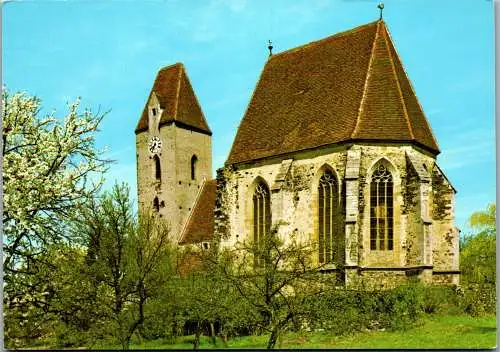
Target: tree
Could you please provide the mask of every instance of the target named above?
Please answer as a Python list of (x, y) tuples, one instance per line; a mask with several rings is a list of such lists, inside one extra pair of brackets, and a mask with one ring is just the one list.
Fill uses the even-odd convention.
[(88, 248), (86, 260), (89, 276), (95, 288), (93, 299), (97, 301), (98, 294), (108, 298), (99, 308), (107, 314), (105, 318), (110, 334), (118, 339), (124, 349), (127, 348), (134, 333), (144, 322), (147, 317), (145, 313), (146, 305), (151, 298), (158, 294), (160, 287), (166, 283), (172, 275), (175, 252), (168, 226), (165, 222), (148, 212), (143, 214), (137, 220), (132, 212), (132, 206), (129, 196), (129, 187), (125, 184), (115, 184), (111, 191), (104, 192), (101, 198), (91, 200), (80, 209), (74, 220), (73, 231)]
[(301, 317), (307, 316), (312, 313), (307, 304), (312, 297), (320, 294), (332, 285), (328, 276), (319, 274), (320, 265), (314, 265), (311, 260), (315, 252), (310, 244), (301, 242), (292, 233), (286, 242), (279, 238), (276, 227), (269, 235), (265, 236), (258, 245), (248, 242), (238, 243), (233, 253), (235, 259), (233, 266), (223, 265), (225, 275), (232, 284), (239, 296), (249, 304), (261, 317), (259, 324), (262, 329), (271, 333), (267, 345), (268, 350), (274, 348), (282, 333), (291, 323)]
[(496, 233), (496, 204), (489, 204), (485, 211), (477, 211), (472, 214), (469, 219), (469, 224), (472, 228), (481, 232), (486, 232), (490, 234)]
[(124, 349), (128, 348), (130, 340), (137, 328), (143, 324), (147, 318), (146, 313), (146, 306), (152, 298), (156, 297), (162, 292), (162, 288), (167, 282), (171, 280), (175, 272), (175, 260), (176, 250), (171, 237), (169, 227), (165, 222), (148, 212), (140, 216), (134, 231), (129, 238), (129, 252), (130, 260), (128, 268), (129, 274), (134, 285), (134, 290), (131, 302), (134, 306), (135, 310), (131, 310), (131, 318), (120, 340)]
[[(71, 247), (66, 221), (79, 205), (95, 195), (99, 190), (108, 161), (102, 157), (103, 152), (95, 147), (95, 134), (105, 114), (94, 114), (89, 110), (79, 111), (79, 100), (69, 105), (69, 110), (65, 117), (60, 119), (56, 118), (53, 113), (41, 116), (41, 100), (23, 93), (9, 94), (6, 88), (2, 88), (2, 105), (3, 199), (4, 301), (5, 308), (14, 324), (22, 322), (22, 318), (28, 317), (32, 318), (39, 313), (47, 315), (53, 298), (49, 289), (52, 282), (47, 279), (59, 260), (58, 252), (64, 251), (65, 244)], [(36, 335), (40, 329), (36, 328), (29, 330)], [(43, 325), (43, 320), (36, 323)]]
[(469, 225), (476, 232), (465, 237), (461, 244), (460, 259), (460, 263), (462, 275), (462, 280), (467, 283), (490, 284), (495, 284), (496, 280), (496, 215), (495, 217), (496, 208), (495, 204), (491, 204), (483, 211), (478, 211), (473, 213), (469, 219)]
[(102, 177), (109, 161), (103, 158), (103, 150), (98, 150), (95, 145), (95, 134), (105, 114), (95, 114), (88, 110), (80, 112), (78, 100), (68, 106), (69, 110), (66, 116), (61, 119), (55, 117), (53, 113), (41, 117), (41, 100), (21, 92), (11, 95), (4, 87), (2, 91), (3, 130), (2, 142), (3, 160), (3, 201), (4, 261), (5, 279), (8, 286), (11, 273), (18, 271), (20, 267), (29, 271), (33, 262), (52, 244), (56, 244), (68, 238), (64, 223), (78, 206), (96, 194), (102, 184)]
[(178, 316), (180, 324), (188, 323), (195, 335), (193, 342), (193, 348), (198, 350), (200, 342), (200, 336), (203, 330), (208, 329), (213, 345), (216, 346), (216, 326), (223, 343), (227, 348), (227, 341), (228, 335), (243, 329), (248, 329), (258, 318), (256, 313), (246, 301), (241, 299), (235, 288), (224, 273), (227, 267), (231, 265), (228, 256), (220, 255), (213, 247), (209, 250), (202, 249), (201, 245), (196, 249), (187, 247), (179, 256), (181, 261), (193, 261), (199, 263), (188, 273), (184, 273), (175, 283), (175, 290), (169, 295), (175, 302), (175, 310), (181, 312)]

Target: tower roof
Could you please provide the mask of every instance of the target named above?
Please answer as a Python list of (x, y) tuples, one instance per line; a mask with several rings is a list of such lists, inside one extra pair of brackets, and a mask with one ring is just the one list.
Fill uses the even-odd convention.
[(157, 74), (155, 81), (136, 128), (135, 133), (139, 133), (148, 129), (148, 103), (154, 93), (158, 99), (162, 113), (160, 120), (159, 126), (173, 122), (184, 127), (190, 128), (202, 133), (211, 135), (212, 133), (207, 123), (192, 87), (183, 64), (177, 63), (163, 68)]
[(259, 80), (238, 130), (226, 164), (233, 164), (338, 143), (353, 141), (383, 141), (412, 142), (435, 154), (439, 154), (439, 148), (394, 46), (383, 19), (286, 51), (270, 56), (264, 67)]

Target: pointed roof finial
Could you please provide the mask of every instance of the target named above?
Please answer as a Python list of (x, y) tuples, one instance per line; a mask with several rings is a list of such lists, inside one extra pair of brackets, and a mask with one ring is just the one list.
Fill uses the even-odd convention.
[(380, 9), (380, 16), (379, 20), (382, 20), (383, 16), (383, 13), (384, 5), (382, 2), (378, 4), (377, 7), (378, 8)]
[(268, 44), (269, 54), (269, 56), (272, 56), (272, 52), (273, 46), (271, 40), (269, 40), (268, 42), (269, 46)]

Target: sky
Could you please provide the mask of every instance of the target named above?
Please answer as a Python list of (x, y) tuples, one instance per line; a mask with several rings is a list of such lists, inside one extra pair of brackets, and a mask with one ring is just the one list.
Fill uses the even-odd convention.
[[(134, 130), (159, 68), (178, 62), (183, 62), (212, 132), (213, 172), (224, 165), (240, 122), (268, 55), (268, 39), (272, 40), (275, 53), (289, 49), (378, 19), (377, 1), (365, 0), (124, 0), (69, 0), (65, 1), (19, 0), (4, 2), (2, 16), (2, 82), (11, 92), (22, 91), (40, 97), (47, 112), (56, 109), (60, 117), (65, 115), (67, 103), (81, 96), (81, 105), (96, 111), (108, 111), (97, 137), (97, 147), (108, 146), (107, 156), (115, 160), (107, 176), (106, 188), (116, 181), (130, 183), (132, 194), (136, 199), (135, 137)], [(466, 222), (471, 213), (495, 201), (494, 39), (493, 2), (486, 0), (386, 0), (383, 16), (401, 59), (439, 144), (441, 153), (436, 160), (458, 192), (456, 196), (456, 225), (467, 232)]]

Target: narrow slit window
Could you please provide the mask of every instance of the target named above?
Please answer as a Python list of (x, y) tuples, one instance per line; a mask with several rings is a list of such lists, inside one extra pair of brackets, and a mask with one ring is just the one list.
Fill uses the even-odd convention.
[(195, 156), (197, 155), (193, 155), (191, 159), (191, 180), (195, 180), (196, 178), (196, 168), (198, 160), (199, 159)]
[(156, 155), (154, 156), (155, 172), (155, 177), (157, 181), (161, 181), (161, 166), (160, 159), (158, 155)]
[(383, 164), (379, 164), (373, 174), (370, 186), (370, 250), (393, 250), (393, 181), (392, 174)]
[[(267, 187), (264, 183), (259, 183), (256, 188), (253, 197), (253, 236), (254, 246), (258, 249), (262, 244), (266, 236), (270, 235), (271, 225), (271, 218), (270, 195), (269, 189)], [(255, 256), (254, 260), (256, 266), (263, 266), (262, 258)]]
[(338, 196), (339, 192), (338, 183), (333, 173), (329, 171), (325, 171), (325, 173), (321, 176), (318, 187), (318, 236), (319, 258), (319, 263), (331, 263), (335, 258), (338, 251), (338, 245), (343, 229), (339, 221), (340, 213), (340, 201)]

